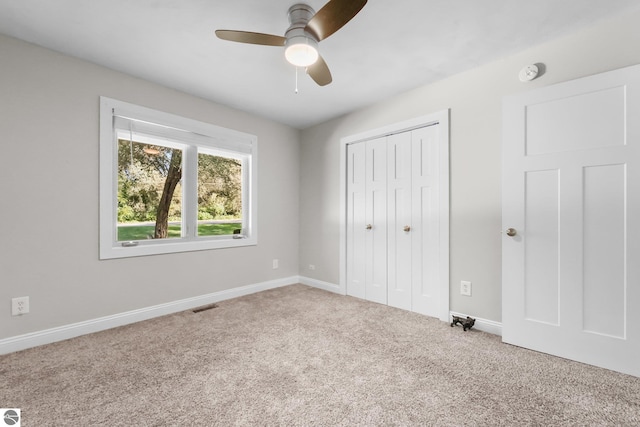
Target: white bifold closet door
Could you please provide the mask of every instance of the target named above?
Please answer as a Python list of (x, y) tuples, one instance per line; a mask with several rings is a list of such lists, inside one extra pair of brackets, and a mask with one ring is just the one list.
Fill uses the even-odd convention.
[(439, 217), (438, 124), (418, 129), (348, 145), (347, 151), (347, 294), (368, 300), (433, 316), (439, 316), (439, 298), (440, 267), (439, 256)]

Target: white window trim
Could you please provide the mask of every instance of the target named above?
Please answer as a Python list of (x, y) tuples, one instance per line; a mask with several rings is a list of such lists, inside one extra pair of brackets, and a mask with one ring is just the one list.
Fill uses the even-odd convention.
[[(100, 219), (100, 259), (108, 259), (236, 247), (257, 245), (257, 137), (252, 135), (136, 105), (100, 96)], [(202, 147), (223, 153), (229, 152), (232, 157), (238, 153), (244, 153), (243, 174), (249, 185), (243, 186), (243, 199), (243, 238), (234, 238), (229, 236), (210, 238), (183, 235), (182, 238), (142, 241), (134, 246), (124, 246), (117, 239), (117, 141), (114, 123), (115, 116), (166, 126), (168, 136), (175, 138), (176, 133), (185, 143), (196, 143)], [(183, 217), (187, 216), (194, 208), (184, 206)], [(190, 169), (187, 165), (183, 179), (190, 179)]]

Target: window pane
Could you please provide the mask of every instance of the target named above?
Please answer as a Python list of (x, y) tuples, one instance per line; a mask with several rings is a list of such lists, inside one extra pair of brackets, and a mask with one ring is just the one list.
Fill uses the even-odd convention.
[(133, 141), (118, 139), (118, 188), (117, 229), (118, 241), (126, 241), (152, 239), (181, 238), (181, 210), (182, 192), (181, 183), (183, 154), (181, 149), (135, 141), (135, 133)]
[(208, 153), (199, 149), (198, 158), (198, 236), (230, 235), (240, 233), (243, 227), (242, 222), (242, 162), (237, 159)]

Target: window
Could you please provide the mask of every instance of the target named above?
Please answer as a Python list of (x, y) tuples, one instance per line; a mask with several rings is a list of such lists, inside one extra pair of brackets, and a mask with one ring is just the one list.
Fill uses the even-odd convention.
[(201, 122), (107, 98), (101, 96), (100, 115), (100, 258), (105, 259), (253, 245), (257, 244), (256, 212), (257, 190), (256, 175), (257, 137)]

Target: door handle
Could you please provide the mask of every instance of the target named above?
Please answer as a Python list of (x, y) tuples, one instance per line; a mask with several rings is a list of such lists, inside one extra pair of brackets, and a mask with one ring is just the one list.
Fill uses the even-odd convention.
[(405, 231), (403, 232), (409, 232), (411, 231), (411, 227), (407, 225), (408, 226), (404, 226), (403, 230)]
[(511, 237), (515, 236), (517, 233), (516, 229), (512, 228), (508, 228), (506, 231), (506, 234)]
[(372, 224), (367, 224), (366, 226), (366, 230), (371, 230), (372, 228)]

